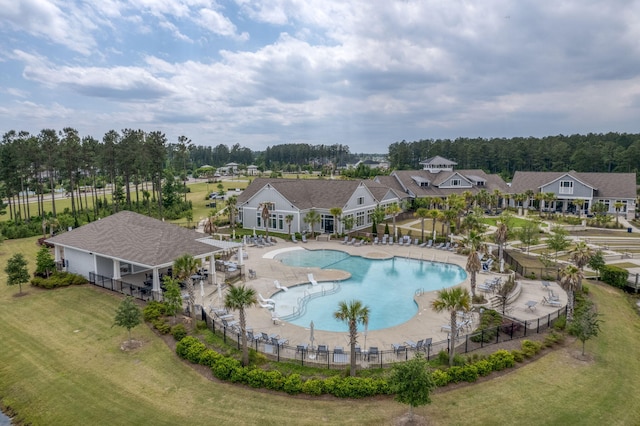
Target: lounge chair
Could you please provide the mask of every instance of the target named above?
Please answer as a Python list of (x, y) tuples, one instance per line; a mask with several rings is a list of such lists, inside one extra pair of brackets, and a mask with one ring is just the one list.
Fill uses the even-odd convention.
[(363, 239), (359, 240), (353, 245), (358, 246), (362, 246), (364, 241)]
[(378, 347), (375, 347), (373, 346), (369, 348), (368, 356), (368, 360), (372, 359), (370, 358), (373, 357), (379, 357), (379, 352)]
[(263, 303), (259, 301), (258, 302), (259, 306), (266, 309), (271, 310), (275, 309), (275, 304), (267, 303)]
[(336, 363), (344, 363), (348, 362), (348, 357), (346, 353), (345, 355), (344, 348), (340, 346), (336, 346), (334, 349), (333, 356), (333, 362)]
[(292, 234), (291, 237), (291, 239), (293, 243), (297, 243), (298, 242), (295, 236), (295, 234)]
[(272, 299), (268, 298), (264, 298), (259, 292), (258, 294), (260, 302), (267, 304), (273, 304), (275, 307), (275, 303), (277, 303)]
[(307, 239), (305, 235), (303, 235), (302, 234), (301, 239), (303, 243), (307, 243)]
[(443, 246), (444, 248), (445, 243), (441, 242), (443, 243), (440, 243), (436, 246), (434, 247), (437, 249), (442, 249)]
[(271, 342), (274, 346), (278, 346), (281, 347), (288, 343), (288, 339), (275, 337), (273, 337), (271, 338)]
[(411, 340), (407, 340), (405, 343), (408, 347), (414, 350), (421, 350), (423, 346), (424, 340), (422, 339), (417, 342), (415, 342)]
[(428, 248), (432, 248), (433, 246), (433, 241), (431, 238), (428, 242), (426, 247)]
[(247, 336), (249, 341), (250, 340), (252, 343), (261, 340), (261, 337), (256, 335), (254, 335), (253, 331), (247, 331)]
[(402, 352), (406, 351), (406, 346), (403, 344), (392, 344), (393, 349), (395, 354), (398, 355)]
[(238, 324), (238, 321), (227, 321), (226, 319), (222, 319), (222, 322), (225, 328), (230, 328), (235, 329)]
[(382, 245), (387, 245), (388, 241), (388, 236), (386, 235), (384, 235), (381, 242)]
[(555, 294), (553, 290), (550, 290), (549, 293), (549, 298), (548, 296), (549, 301), (554, 301), (558, 302), (560, 301), (559, 296)]
[(270, 334), (270, 335), (264, 332), (262, 332), (261, 335), (261, 339), (265, 342), (270, 342), (272, 338), (278, 337), (277, 336), (277, 334)]
[(348, 236), (345, 236), (343, 241), (340, 243), (344, 245), (348, 244), (349, 238)]
[(414, 243), (414, 245), (418, 246), (419, 244), (419, 239), (417, 238), (415, 238)]
[(256, 271), (252, 269), (248, 269), (249, 275), (249, 279), (253, 279), (257, 278), (257, 276)]
[(542, 305), (547, 305), (555, 307), (561, 307), (562, 305), (562, 303), (558, 300), (550, 300), (543, 296), (542, 302)]
[(389, 239), (388, 245), (389, 243), (389, 245), (393, 245), (394, 243), (394, 238), (390, 236)]
[(327, 345), (318, 345), (318, 347), (317, 352), (318, 356), (328, 356), (328, 352), (329, 353)]
[(282, 320), (280, 319), (275, 311), (272, 311), (271, 315), (273, 324), (278, 325), (282, 323)]
[(491, 258), (486, 261), (487, 262), (482, 263), (482, 270), (485, 271), (490, 271), (493, 263), (493, 259)]
[(318, 283), (314, 278), (313, 274), (312, 273), (308, 273), (308, 279), (311, 284), (315, 286), (316, 285), (318, 285)]
[(373, 244), (376, 245), (380, 244), (379, 243), (379, 240), (377, 236), (374, 238)]
[(354, 237), (346, 244), (349, 245), (354, 245), (356, 241), (356, 238)]
[(274, 284), (277, 289), (285, 291), (285, 292), (288, 291), (288, 288), (284, 286), (282, 286), (278, 280), (274, 280)]

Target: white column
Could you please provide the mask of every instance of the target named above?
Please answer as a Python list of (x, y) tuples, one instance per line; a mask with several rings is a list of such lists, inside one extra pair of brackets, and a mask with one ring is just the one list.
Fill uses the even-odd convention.
[(238, 263), (241, 267), (243, 264), (243, 248), (241, 245), (238, 250)]
[(158, 267), (154, 267), (153, 270), (153, 280), (152, 289), (153, 299), (156, 300), (160, 300), (161, 298), (160, 296), (162, 293), (160, 286), (159, 272)]
[(119, 260), (115, 259), (113, 259), (113, 279), (121, 279), (120, 270), (120, 264)]

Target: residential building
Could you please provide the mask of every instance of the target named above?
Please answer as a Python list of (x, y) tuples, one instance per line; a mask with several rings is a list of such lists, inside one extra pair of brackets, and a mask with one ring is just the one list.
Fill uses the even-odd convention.
[[(373, 224), (373, 212), (377, 206), (384, 208), (391, 204), (399, 202), (398, 194), (392, 189), (370, 180), (325, 180), (256, 178), (238, 197), (239, 220), (245, 228), (265, 229), (268, 224), (268, 229), (286, 233), (290, 230), (286, 218), (291, 214), (291, 232), (311, 231), (310, 225), (303, 220), (312, 209), (320, 215), (320, 222), (314, 225), (313, 231), (324, 233), (344, 232), (343, 220), (336, 224), (334, 217), (329, 211), (337, 206), (342, 209), (342, 218), (353, 217), (353, 230), (365, 229)], [(269, 223), (263, 223), (262, 212), (265, 204), (270, 212)]]

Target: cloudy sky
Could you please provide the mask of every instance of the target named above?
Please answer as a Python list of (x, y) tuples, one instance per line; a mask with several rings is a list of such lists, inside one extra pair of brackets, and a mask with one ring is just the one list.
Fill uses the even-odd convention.
[(640, 1), (613, 0), (519, 1), (365, 0), (0, 0), (0, 131), (25, 130), (36, 133), (45, 128), (73, 127), (99, 139), (110, 129), (136, 128), (163, 131), (172, 143), (183, 134), (199, 145), (238, 144), (257, 150), (280, 143), (348, 144), (353, 152), (386, 152), (390, 142), (430, 138), (535, 136), (595, 132), (640, 132)]

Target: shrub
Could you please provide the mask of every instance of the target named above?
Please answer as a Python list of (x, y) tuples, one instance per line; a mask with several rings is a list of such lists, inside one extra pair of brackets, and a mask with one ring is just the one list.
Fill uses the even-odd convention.
[[(227, 357), (223, 357), (218, 360), (212, 368), (212, 371), (215, 377), (222, 380), (226, 380), (230, 379), (235, 370), (242, 368), (240, 362), (232, 358)], [(188, 336), (179, 343), (181, 343), (185, 340), (191, 338)]]
[(459, 354), (454, 354), (453, 363), (454, 366), (463, 366), (467, 364), (467, 360), (466, 359), (463, 355)]
[(466, 365), (461, 367), (459, 366), (454, 366), (448, 369), (448, 373), (450, 377), (450, 381), (454, 383), (461, 382), (461, 381), (474, 382), (478, 379), (478, 368), (474, 365)]
[(295, 373), (290, 375), (284, 380), (283, 390), (287, 393), (293, 395), (298, 394), (302, 391), (303, 383), (299, 374)]
[(245, 383), (254, 388), (260, 388), (265, 387), (266, 378), (265, 373), (262, 369), (255, 368), (247, 371), (246, 376), (247, 382)]
[(470, 339), (474, 342), (480, 342), (482, 341), (486, 343), (494, 340), (498, 331), (498, 327), (502, 324), (502, 318), (497, 311), (490, 309), (484, 311), (481, 316), (480, 322), (476, 331)]
[(523, 340), (521, 344), (522, 347), (522, 351), (525, 357), (530, 358), (534, 356), (538, 353), (539, 353), (542, 348), (542, 344), (541, 343), (528, 340)]
[(54, 272), (49, 278), (37, 277), (32, 278), (31, 285), (42, 288), (49, 289), (64, 287), (72, 285), (79, 285), (86, 284), (87, 280), (82, 275), (65, 272)]
[(199, 320), (197, 321), (196, 322), (196, 330), (200, 331), (207, 330), (208, 328), (206, 321)]
[(524, 356), (523, 352), (519, 350), (512, 350), (511, 353), (513, 356), (515, 361), (518, 362), (523, 362), (525, 357)]
[(219, 360), (223, 358), (219, 353), (211, 349), (207, 349), (201, 353), (200, 356), (199, 364), (204, 366), (213, 367)]
[(509, 351), (505, 350), (499, 350), (494, 353), (490, 355), (487, 359), (493, 366), (493, 371), (500, 371), (506, 368), (514, 367), (515, 363), (515, 360), (513, 356)]
[(184, 325), (182, 324), (177, 324), (171, 328), (171, 333), (175, 340), (178, 341), (182, 340), (183, 338), (187, 336), (187, 331)]
[(612, 265), (606, 265), (600, 270), (601, 276), (601, 280), (606, 283), (612, 286), (620, 288), (624, 288), (626, 284), (629, 274), (628, 270)]
[(479, 376), (486, 376), (492, 372), (492, 365), (488, 360), (484, 359), (478, 361), (473, 364), (475, 367)]
[(305, 381), (302, 385), (302, 392), (309, 395), (317, 396), (322, 395), (325, 391), (324, 385), (324, 381), (319, 379), (310, 379)]
[(186, 356), (191, 347), (196, 344), (201, 343), (196, 337), (191, 336), (187, 336), (179, 342), (176, 346), (176, 354), (182, 358), (186, 358)]
[(437, 369), (432, 372), (432, 376), (434, 380), (434, 383), (439, 387), (443, 387), (447, 385), (451, 380), (451, 379), (447, 371)]
[(553, 323), (553, 328), (556, 330), (560, 331), (565, 330), (566, 326), (566, 317), (562, 316), (563, 317), (558, 317)]
[(281, 372), (277, 370), (274, 370), (265, 372), (265, 387), (271, 390), (280, 391), (284, 389), (285, 378)]
[(152, 321), (153, 326), (162, 334), (166, 334), (170, 332), (171, 331), (171, 327), (167, 322), (166, 320), (159, 318)]
[(442, 350), (438, 353), (437, 358), (437, 362), (442, 365), (448, 365), (449, 361), (449, 356), (447, 351), (443, 350)]
[(166, 314), (166, 306), (164, 303), (156, 301), (150, 301), (147, 305), (143, 310), (143, 317), (145, 321), (150, 322), (157, 319)]

